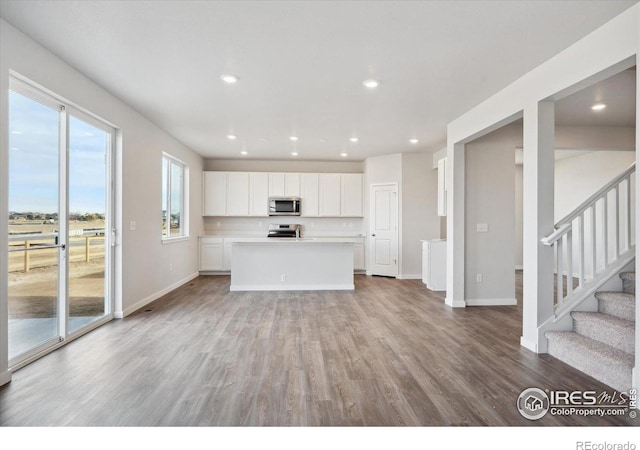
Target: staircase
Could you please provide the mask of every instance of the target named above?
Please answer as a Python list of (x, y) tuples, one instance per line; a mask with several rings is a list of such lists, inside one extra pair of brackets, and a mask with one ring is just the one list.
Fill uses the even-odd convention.
[(572, 311), (573, 331), (547, 331), (544, 336), (548, 339), (548, 353), (564, 362), (621, 392), (628, 392), (631, 388), (635, 349), (635, 272), (623, 272), (619, 274), (623, 284), (623, 292), (611, 292), (601, 291), (594, 293), (598, 303), (598, 312), (590, 312)]

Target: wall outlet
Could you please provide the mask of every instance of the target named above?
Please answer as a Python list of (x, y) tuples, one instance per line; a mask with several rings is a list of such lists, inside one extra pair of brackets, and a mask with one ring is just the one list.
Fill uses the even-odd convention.
[(483, 275), (480, 273), (479, 272), (476, 276), (476, 281), (477, 283), (481, 283), (483, 280)]
[(132, 231), (136, 231), (136, 227), (137, 227), (136, 221), (130, 221), (129, 224), (129, 230)]
[(220, 228), (221, 224), (219, 221), (217, 222), (216, 223), (216, 227), (219, 228)]
[(286, 280), (286, 276), (285, 274), (281, 274), (281, 282), (285, 282)]
[(488, 232), (488, 224), (478, 223), (476, 227), (476, 231), (479, 232)]

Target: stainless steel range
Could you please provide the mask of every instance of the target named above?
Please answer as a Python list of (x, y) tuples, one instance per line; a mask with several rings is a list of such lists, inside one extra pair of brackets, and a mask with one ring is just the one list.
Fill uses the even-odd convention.
[(301, 224), (270, 224), (269, 226), (268, 237), (285, 238), (300, 238), (301, 228)]

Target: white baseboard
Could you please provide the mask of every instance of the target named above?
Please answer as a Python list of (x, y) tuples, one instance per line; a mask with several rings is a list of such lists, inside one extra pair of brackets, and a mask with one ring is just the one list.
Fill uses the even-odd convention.
[(502, 298), (504, 299), (496, 298), (492, 298), (490, 299), (466, 299), (466, 305), (469, 306), (512, 306), (517, 305), (517, 300), (510, 298)]
[(538, 348), (537, 343), (529, 341), (523, 337), (522, 336), (520, 342), (522, 346), (535, 353), (538, 353)]
[(445, 300), (445, 304), (448, 306), (455, 308), (462, 308), (466, 307), (466, 302), (463, 300), (454, 300), (446, 296)]
[(249, 285), (245, 286), (239, 285), (230, 285), (230, 291), (294, 291), (317, 290), (355, 290), (354, 284), (340, 284), (338, 285)]
[(523, 266), (521, 265), (516, 265), (515, 268), (515, 270), (523, 270)]
[(397, 277), (399, 279), (422, 279), (422, 275), (420, 274), (404, 274)]
[(126, 308), (122, 311), (117, 311), (113, 314), (115, 318), (121, 319), (144, 307), (150, 303), (183, 285), (198, 277), (200, 273), (196, 272), (187, 277), (161, 290)]
[(10, 382), (12, 377), (12, 373), (9, 371), (5, 371), (7, 372), (0, 373), (0, 386), (1, 386)]

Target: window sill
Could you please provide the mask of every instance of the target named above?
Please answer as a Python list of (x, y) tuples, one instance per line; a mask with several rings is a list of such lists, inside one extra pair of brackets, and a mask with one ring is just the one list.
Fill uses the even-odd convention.
[(179, 236), (181, 237), (163, 238), (162, 237), (162, 241), (161, 241), (163, 245), (177, 243), (187, 241), (191, 238), (188, 236)]

